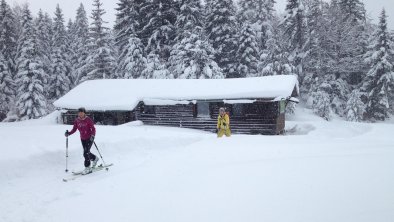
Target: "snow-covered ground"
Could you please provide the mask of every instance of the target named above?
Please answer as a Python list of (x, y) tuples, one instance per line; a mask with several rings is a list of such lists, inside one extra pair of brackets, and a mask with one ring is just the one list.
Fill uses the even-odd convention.
[[(61, 180), (68, 175), (65, 171), (65, 142), (64, 131), (71, 126), (55, 124), (56, 113), (43, 119), (18, 123), (0, 123), (0, 222), (61, 222), (90, 221), (101, 222), (158, 221), (175, 222), (247, 222), (251, 221), (288, 222), (393, 222), (394, 215), (394, 122), (373, 124), (351, 123), (338, 120), (326, 122), (310, 114), (309, 110), (299, 109), (297, 115), (287, 122), (288, 136), (258, 136), (234, 135), (229, 138), (216, 139), (215, 134), (185, 129), (145, 126), (138, 124), (128, 124), (120, 126), (97, 126), (96, 142), (106, 162), (115, 164), (108, 172), (102, 171), (65, 183)], [(78, 134), (69, 137), (69, 169), (83, 169), (82, 150)]]

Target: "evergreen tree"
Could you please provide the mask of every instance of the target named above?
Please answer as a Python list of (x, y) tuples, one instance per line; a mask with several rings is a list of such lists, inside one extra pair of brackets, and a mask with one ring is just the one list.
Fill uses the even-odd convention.
[(188, 36), (183, 38), (180, 42), (174, 45), (169, 61), (170, 63), (170, 70), (173, 75), (175, 75), (175, 78), (190, 79), (212, 79), (224, 78), (224, 75), (221, 69), (214, 60), (214, 51), (210, 43), (206, 40), (202, 40), (202, 38), (196, 30), (193, 32), (189, 33), (189, 37), (186, 33), (183, 35)]
[(91, 17), (93, 21), (90, 28), (90, 35), (91, 41), (90, 50), (91, 54), (87, 58), (86, 70), (88, 71), (87, 75), (83, 77), (81, 81), (96, 79), (102, 79), (113, 78), (115, 69), (116, 63), (113, 50), (111, 46), (111, 35), (108, 28), (104, 26), (104, 22), (101, 16), (105, 14), (105, 11), (102, 7), (102, 3), (98, 0), (94, 0), (93, 6), (94, 6)]
[(53, 24), (53, 43), (54, 47), (59, 48), (63, 51), (67, 42), (66, 36), (67, 37), (66, 29), (64, 23), (64, 18), (62, 10), (60, 8), (59, 4), (57, 4), (55, 12), (55, 16)]
[(210, 4), (212, 8), (207, 16), (205, 29), (209, 39), (212, 45), (216, 52), (215, 59), (217, 63), (223, 70), (227, 78), (235, 78), (240, 76), (236, 71), (236, 60), (235, 56), (237, 48), (237, 38), (236, 33), (237, 33), (236, 10), (232, 0), (212, 0)]
[(144, 22), (144, 26), (141, 31), (141, 37), (144, 44), (146, 44), (146, 49), (147, 53), (154, 53), (158, 55), (163, 62), (167, 61), (169, 57), (172, 44), (171, 44), (174, 39), (175, 35), (175, 29), (174, 25), (176, 21), (179, 10), (177, 2), (172, 0), (152, 0), (146, 1), (142, 5), (140, 10), (141, 16), (144, 14), (146, 22)]
[(363, 2), (359, 0), (339, 0), (339, 3), (341, 8), (345, 15), (344, 19), (347, 20), (351, 19), (352, 21), (357, 22), (362, 22), (366, 20), (366, 11)]
[(336, 77), (347, 81), (353, 84), (358, 84), (365, 74), (363, 70), (365, 70), (362, 60), (366, 50), (363, 41), (364, 36), (362, 35), (363, 29), (362, 25), (359, 24), (350, 19), (346, 19), (346, 15), (343, 11), (340, 4), (333, 1), (330, 6), (328, 13), (329, 23), (325, 24), (324, 25), (330, 28), (326, 34), (328, 43), (326, 51), (333, 60), (333, 64), (330, 65), (330, 72), (336, 75)]
[(322, 83), (316, 91), (312, 93), (311, 97), (313, 98), (313, 103), (312, 108), (314, 113), (319, 116), (325, 119), (326, 120), (331, 120), (332, 116), (331, 105), (331, 99), (329, 93), (332, 90), (330, 84), (324, 83)]
[(307, 6), (308, 26), (307, 39), (304, 50), (306, 53), (304, 59), (304, 75), (300, 89), (303, 99), (315, 101), (314, 89), (319, 89), (322, 84), (327, 84), (331, 87), (324, 87), (329, 97), (331, 104), (331, 111), (341, 116), (346, 117), (346, 107), (352, 88), (349, 82), (350, 76), (353, 74), (361, 75), (360, 64), (360, 58), (357, 57), (357, 50), (355, 29), (351, 22), (343, 19), (343, 14), (337, 2), (333, 0), (330, 4), (311, 0)]
[(236, 56), (238, 61), (237, 66), (237, 71), (240, 77), (252, 77), (257, 76), (258, 71), (259, 51), (258, 44), (256, 40), (256, 35), (249, 22), (245, 22), (241, 31), (239, 40), (238, 42), (239, 44)]
[(123, 54), (120, 55), (120, 57), (124, 58), (120, 64), (118, 68), (124, 72), (123, 76), (119, 76), (122, 78), (129, 78), (127, 79), (135, 78), (139, 78), (142, 74), (142, 73), (146, 68), (146, 64), (147, 62), (144, 53), (144, 47), (140, 39), (139, 39), (135, 34), (130, 37), (129, 42), (125, 47)]
[(148, 16), (147, 16), (150, 12), (149, 10), (143, 9), (146, 4), (149, 1), (143, 0), (133, 0), (133, 7), (138, 15), (135, 22), (139, 26), (134, 27), (138, 37), (142, 40), (143, 44), (146, 45), (147, 40), (144, 35), (144, 27), (149, 23)]
[(121, 53), (128, 42), (132, 34), (136, 34), (135, 27), (139, 27), (138, 18), (139, 17), (137, 9), (138, 8), (134, 0), (119, 0), (118, 6), (115, 11), (117, 11), (115, 24), (114, 28), (115, 34), (115, 43)]
[(364, 119), (365, 112), (366, 110), (366, 106), (362, 100), (362, 97), (366, 97), (364, 96), (366, 95), (357, 89), (352, 92), (346, 105), (346, 112), (345, 110), (346, 116), (347, 121), (360, 122)]
[(44, 96), (44, 86), (43, 86), (45, 75), (39, 54), (35, 31), (33, 27), (31, 13), (27, 6), (25, 6), (24, 11), (22, 25), (23, 29), (19, 40), (17, 56), (17, 74), (16, 79), (17, 89), (17, 98), (16, 105), (18, 118), (22, 120), (36, 118), (43, 116), (46, 112), (46, 100)]
[(331, 47), (334, 51), (335, 64), (332, 66), (337, 76), (349, 82), (350, 84), (355, 85), (359, 84), (366, 74), (364, 70), (368, 69), (364, 66), (363, 57), (366, 52), (368, 43), (368, 37), (365, 30), (365, 20), (366, 22), (364, 5), (358, 0), (340, 0), (338, 1), (332, 1), (330, 11), (332, 17), (328, 18), (331, 20), (330, 26), (332, 30), (330, 35), (330, 39), (335, 47)]
[(51, 56), (52, 58), (51, 72), (50, 81), (50, 92), (49, 98), (54, 100), (59, 98), (63, 95), (70, 90), (71, 83), (70, 74), (70, 67), (67, 60), (69, 55), (66, 49), (66, 45), (67, 41), (66, 36), (67, 36), (66, 31), (64, 24), (64, 20), (62, 12), (58, 4), (55, 12), (54, 25), (53, 29), (54, 37), (53, 35), (54, 45)]
[(0, 4), (0, 31), (1, 29), (0, 36), (0, 50), (6, 60), (9, 71), (14, 75), (16, 70), (14, 57), (15, 58), (17, 46), (17, 32), (15, 24), (16, 20), (15, 16), (13, 12), (5, 0), (2, 0)]
[(15, 30), (17, 42), (16, 44), (18, 48), (18, 45), (19, 39), (21, 36), (23, 28), (23, 26), (22, 21), (23, 23), (24, 10), (27, 5), (28, 8), (28, 4), (26, 3), (25, 3), (21, 5), (17, 4), (15, 4), (11, 10), (12, 10), (14, 17), (14, 21), (13, 25)]
[(147, 57), (147, 63), (146, 67), (142, 73), (141, 77), (139, 78), (150, 79), (173, 79), (174, 77), (175, 76), (171, 75), (166, 67), (166, 64), (161, 61), (158, 55), (152, 52)]
[(376, 120), (384, 120), (388, 117), (390, 105), (390, 94), (393, 89), (394, 81), (393, 64), (390, 62), (393, 58), (393, 51), (390, 47), (390, 39), (387, 27), (387, 17), (384, 9), (381, 14), (378, 30), (376, 32), (374, 36), (374, 42), (366, 56), (366, 62), (370, 68), (365, 79), (363, 88), (368, 95), (367, 100), (366, 114), (367, 118), (373, 121)]
[(184, 0), (180, 7), (180, 13), (175, 24), (176, 24), (177, 35), (175, 39), (176, 43), (172, 48), (169, 60), (170, 65), (169, 69), (175, 78), (189, 78), (193, 79), (212, 78), (224, 78), (222, 71), (214, 60), (214, 50), (207, 40), (204, 32), (203, 31), (202, 7), (198, 1), (190, 0)]
[[(1, 84), (0, 95), (0, 112), (4, 115), (10, 110), (11, 104), (11, 100), (15, 95), (15, 90), (14, 78), (16, 71), (15, 58), (17, 46), (17, 32), (15, 26), (16, 19), (13, 12), (5, 0), (2, 0), (0, 4), (0, 64), (1, 68), (0, 71), (0, 86)], [(3, 67), (4, 64), (8, 67)]]
[(67, 60), (69, 65), (69, 73), (70, 85), (70, 89), (75, 88), (73, 87), (77, 85), (77, 80), (78, 76), (77, 76), (75, 68), (77, 63), (78, 63), (78, 58), (77, 53), (78, 49), (76, 48), (75, 47), (77, 40), (76, 30), (76, 26), (72, 20), (73, 19), (69, 19), (66, 30), (66, 45), (70, 47), (66, 47), (67, 56), (68, 56)]
[(324, 20), (323, 16), (323, 12), (321, 8), (321, 0), (311, 0), (307, 6), (308, 9), (306, 14), (307, 18), (307, 27), (306, 40), (305, 49), (307, 53), (305, 57), (305, 69), (306, 71), (315, 73), (320, 71), (321, 66), (320, 61), (321, 57), (320, 42), (321, 37), (320, 34), (322, 33), (320, 29), (322, 21)]
[(348, 83), (344, 80), (340, 79), (336, 79), (332, 78), (331, 80), (327, 80), (328, 84), (330, 84), (332, 90), (328, 92), (331, 98), (331, 110), (340, 116), (345, 117), (343, 116), (346, 116), (345, 110), (346, 112), (346, 105), (349, 98), (350, 93), (351, 95), (351, 90)]
[(7, 62), (1, 52), (0, 53), (0, 121), (2, 121), (3, 117), (5, 117), (8, 112), (9, 111), (15, 96), (14, 88), (15, 88), (13, 79), (12, 78), (11, 74), (8, 68)]
[(200, 1), (190, 0), (184, 0), (181, 4), (180, 11), (175, 24), (176, 30), (176, 36), (175, 41), (179, 42), (180, 41), (185, 37), (189, 37), (189, 33), (194, 30), (196, 30), (196, 32), (200, 32), (203, 27), (202, 8)]
[(275, 9), (274, 8), (275, 0), (241, 0), (237, 3), (240, 7), (239, 18), (241, 25), (246, 21), (251, 23), (252, 27), (256, 33), (257, 40), (259, 44), (260, 51), (267, 50), (267, 40), (271, 37), (272, 27), (272, 22), (274, 18), (274, 13)]
[(294, 66), (297, 68), (297, 72), (302, 84), (303, 75), (302, 77), (303, 71), (303, 60), (305, 56), (304, 48), (306, 40), (306, 23), (305, 10), (304, 6), (300, 0), (288, 0), (286, 7), (286, 15), (284, 19), (281, 24), (284, 30), (284, 34), (288, 40), (290, 52), (290, 61), (293, 61)]
[(74, 85), (78, 85), (80, 83), (81, 79), (87, 77), (87, 59), (90, 51), (89, 47), (88, 47), (90, 43), (89, 38), (89, 25), (87, 15), (85, 10), (83, 4), (81, 4), (77, 10), (77, 14), (75, 19), (73, 31), (74, 35), (74, 41), (72, 41), (71, 46), (75, 53), (73, 66), (74, 74), (73, 73), (74, 79)]
[(324, 24), (325, 20), (322, 7), (322, 2), (319, 0), (311, 0), (306, 3), (307, 13), (307, 26), (306, 41), (304, 49), (306, 53), (304, 59), (304, 76), (302, 84), (300, 88), (300, 92), (301, 96), (306, 101), (313, 91), (314, 87), (320, 83), (315, 80), (321, 79), (324, 75), (324, 70), (326, 69), (326, 65), (329, 65), (325, 57), (324, 48), (322, 45), (323, 38), (326, 36), (322, 35), (324, 27), (321, 26)]
[[(138, 7), (137, 2), (133, 0), (120, 0), (120, 2), (118, 3), (116, 23), (114, 28), (115, 34), (115, 44), (119, 52), (119, 56), (117, 60), (118, 64), (116, 72), (118, 77), (123, 78), (128, 78), (135, 77), (141, 75), (141, 73), (134, 73), (137, 71), (142, 69), (143, 71), (145, 65), (143, 64), (146, 59), (144, 57), (144, 50), (140, 47), (144, 47), (140, 39), (138, 38), (136, 30), (139, 26), (139, 22)], [(136, 62), (140, 66), (134, 69), (130, 64), (126, 64), (131, 61)], [(125, 69), (127, 66), (127, 70)]]
[(259, 75), (265, 76), (276, 75), (284, 75), (295, 74), (296, 68), (289, 59), (289, 53), (290, 49), (287, 43), (287, 39), (284, 38), (283, 30), (279, 28), (279, 20), (274, 19), (272, 24), (273, 30), (271, 37), (267, 40), (267, 48), (264, 53), (261, 54), (260, 59), (261, 63), (259, 65)]
[[(49, 16), (48, 14), (44, 14), (41, 9), (35, 22), (36, 28), (37, 41), (39, 54), (41, 55), (41, 59), (43, 66), (44, 72), (47, 74), (51, 73), (51, 63), (52, 65), (51, 56), (53, 43), (52, 40), (53, 33), (52, 26), (52, 20)], [(48, 81), (49, 76), (45, 76), (45, 83), (44, 81), (45, 87), (46, 97), (48, 98), (49, 97), (50, 85), (50, 81)]]

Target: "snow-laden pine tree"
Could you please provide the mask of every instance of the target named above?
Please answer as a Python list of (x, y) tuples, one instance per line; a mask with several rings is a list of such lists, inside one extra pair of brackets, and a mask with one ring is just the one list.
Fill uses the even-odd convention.
[[(118, 65), (116, 71), (118, 78), (130, 78), (140, 76), (141, 74), (140, 70), (145, 66), (143, 61), (147, 59), (144, 56), (144, 50), (139, 47), (144, 47), (141, 41), (138, 37), (136, 29), (140, 26), (139, 21), (139, 5), (137, 1), (133, 0), (120, 0), (116, 9), (117, 10), (115, 26), (114, 25), (115, 39), (115, 45), (119, 53), (117, 60)], [(134, 64), (139, 64), (138, 67), (132, 67)], [(132, 64), (127, 64), (133, 60)], [(127, 66), (127, 70), (125, 69)]]
[(149, 54), (154, 53), (158, 55), (163, 62), (167, 61), (169, 57), (172, 45), (175, 35), (175, 24), (179, 10), (177, 2), (172, 0), (150, 0), (144, 2), (141, 7), (140, 13), (145, 16), (146, 21), (141, 31), (141, 37), (143, 42), (146, 46), (146, 52)]
[(81, 81), (96, 79), (104, 79), (113, 78), (116, 65), (116, 61), (114, 57), (113, 49), (111, 46), (111, 34), (108, 28), (103, 25), (106, 23), (101, 17), (105, 14), (105, 10), (102, 7), (103, 4), (98, 0), (94, 0), (92, 14), (91, 18), (93, 20), (91, 25), (89, 34), (91, 39), (90, 50), (90, 54), (87, 59), (86, 69), (88, 74), (82, 78)]
[(348, 121), (359, 122), (363, 121), (366, 109), (366, 104), (362, 101), (362, 97), (365, 97), (365, 93), (360, 92), (360, 90), (356, 89), (350, 94), (349, 99), (347, 102), (346, 106), (345, 115), (346, 113), (346, 118)]
[(307, 29), (306, 28), (307, 24), (306, 22), (305, 9), (303, 3), (299, 0), (288, 0), (286, 7), (286, 14), (280, 26), (284, 29), (284, 34), (288, 41), (289, 52), (290, 54), (289, 60), (293, 62), (293, 64), (296, 68), (296, 71), (299, 77), (301, 84), (303, 77), (303, 60), (305, 56), (304, 45), (305, 47)]
[(89, 25), (87, 15), (83, 4), (81, 4), (77, 10), (77, 14), (75, 19), (73, 31), (74, 35), (73, 42), (70, 44), (75, 54), (74, 62), (73, 66), (74, 74), (73, 72), (74, 80), (74, 84), (77, 85), (80, 83), (81, 79), (87, 76), (87, 72), (86, 68), (87, 60), (89, 54)]
[(75, 64), (78, 62), (77, 54), (76, 53), (77, 49), (74, 46), (75, 41), (76, 43), (76, 38), (75, 25), (71, 18), (70, 20), (69, 18), (66, 29), (66, 44), (68, 47), (66, 48), (68, 67), (69, 65), (69, 76), (68, 74), (70, 81), (70, 89), (74, 88), (76, 85), (77, 78), (76, 73), (74, 69)]
[(211, 6), (210, 13), (206, 16), (205, 29), (211, 44), (215, 50), (215, 60), (221, 69), (222, 68), (226, 78), (235, 78), (240, 77), (236, 69), (236, 62), (237, 40), (237, 35), (238, 28), (236, 18), (236, 9), (232, 0), (211, 0)]
[(17, 87), (16, 110), (19, 119), (22, 120), (37, 118), (46, 114), (46, 99), (44, 95), (44, 79), (46, 75), (44, 72), (38, 49), (38, 45), (35, 31), (33, 27), (32, 17), (28, 6), (25, 5), (22, 23), (22, 31), (21, 36), (18, 41), (17, 60), (17, 70), (16, 81)]
[(51, 55), (51, 72), (49, 82), (49, 99), (54, 100), (58, 99), (70, 90), (71, 83), (70, 76), (70, 67), (68, 61), (69, 55), (66, 49), (68, 46), (65, 44), (67, 43), (66, 36), (67, 36), (66, 31), (64, 24), (64, 20), (62, 11), (57, 4), (53, 26), (53, 47)]
[(276, 18), (272, 24), (273, 30), (271, 37), (267, 40), (267, 48), (264, 53), (261, 53), (260, 59), (261, 63), (259, 65), (259, 76), (282, 75), (296, 74), (296, 69), (292, 62), (289, 59), (289, 52), (290, 50), (287, 43), (287, 39), (284, 37), (283, 30), (279, 28), (279, 22)]
[(15, 88), (13, 79), (8, 67), (7, 61), (0, 51), (0, 121), (2, 121), (3, 120), (13, 104), (15, 94), (14, 89)]
[(194, 30), (198, 32), (200, 32), (202, 28), (204, 23), (203, 18), (202, 6), (200, 2), (198, 1), (189, 0), (185, 0), (181, 2), (180, 11), (177, 17), (177, 19), (175, 23), (176, 33), (175, 41), (178, 42), (182, 40), (183, 38), (188, 37), (190, 32)]
[[(51, 73), (51, 64), (52, 66), (51, 56), (53, 44), (52, 37), (53, 37), (52, 20), (47, 13), (44, 14), (41, 9), (35, 21), (37, 41), (39, 54), (41, 55), (41, 59), (43, 66), (44, 72), (47, 74)], [(44, 88), (46, 98), (50, 98), (50, 83), (49, 76), (45, 77)]]
[(274, 8), (275, 0), (239, 0), (238, 3), (240, 9), (239, 12), (239, 21), (242, 25), (246, 21), (250, 22), (252, 27), (256, 33), (257, 40), (260, 51), (263, 51), (267, 49), (267, 44), (266, 46), (268, 40), (271, 36), (272, 28), (272, 21), (273, 23), (275, 9)]
[[(345, 117), (346, 104), (352, 88), (349, 84), (349, 76), (353, 73), (359, 73), (360, 62), (356, 62), (361, 59), (357, 57), (355, 41), (356, 38), (354, 25), (351, 25), (352, 21), (347, 21), (343, 19), (343, 14), (338, 3), (334, 0), (329, 4), (310, 1), (308, 8), (308, 36), (305, 48), (306, 56), (304, 59), (304, 76), (302, 79), (300, 91), (304, 100), (315, 101), (316, 99), (312, 89), (319, 89), (321, 84), (329, 84), (331, 87), (325, 87), (326, 91), (330, 96), (331, 106), (332, 111), (341, 116)], [(317, 25), (317, 29), (313, 27)], [(318, 7), (319, 3), (322, 6)]]
[(196, 79), (217, 78), (224, 78), (222, 71), (214, 60), (214, 51), (207, 39), (203, 31), (202, 8), (201, 4), (197, 1), (191, 0), (186, 0), (182, 2), (179, 15), (176, 22), (176, 26), (177, 34), (175, 39), (176, 43), (172, 48), (169, 60), (169, 69), (172, 75), (176, 78)]
[(125, 45), (124, 49), (119, 57), (124, 58), (120, 61), (118, 69), (123, 71), (122, 72), (122, 76), (119, 77), (121, 78), (125, 78), (129, 79), (136, 78), (140, 78), (147, 65), (147, 62), (144, 51), (144, 45), (143, 45), (141, 40), (135, 35), (137, 34), (132, 34), (129, 40), (128, 44)]
[(237, 71), (240, 77), (254, 77), (258, 75), (258, 68), (259, 58), (260, 54), (258, 44), (256, 38), (256, 34), (250, 23), (247, 20), (243, 25), (240, 34), (239, 33), (238, 49), (236, 53), (237, 61)]
[(331, 90), (331, 85), (326, 83), (322, 83), (318, 88), (317, 90), (312, 93), (311, 98), (313, 98), (312, 107), (314, 113), (319, 116), (325, 119), (326, 120), (331, 120), (332, 116), (331, 105), (331, 99), (329, 93), (332, 89)]
[(364, 22), (366, 18), (366, 11), (364, 5), (364, 3), (360, 0), (339, 0), (339, 4), (342, 10), (345, 15), (344, 19), (346, 20), (350, 19), (356, 22)]
[(315, 87), (320, 83), (315, 80), (322, 79), (324, 75), (324, 71), (329, 64), (325, 58), (324, 47), (322, 47), (322, 39), (324, 38), (322, 25), (325, 21), (322, 7), (323, 3), (319, 0), (310, 0), (305, 3), (306, 9), (307, 23), (307, 27), (306, 40), (304, 49), (306, 53), (304, 59), (304, 76), (302, 84), (300, 91), (301, 96), (306, 102), (313, 91)]
[(138, 25), (137, 17), (138, 15), (133, 0), (118, 0), (120, 1), (116, 4), (119, 6), (115, 9), (117, 11), (116, 15), (116, 19), (114, 27), (115, 37), (115, 43), (119, 50), (119, 51), (123, 51), (124, 47), (128, 44), (128, 41), (131, 35), (131, 34), (135, 34), (135, 29), (134, 31), (135, 24)]
[(204, 0), (205, 4), (203, 4), (203, 16), (204, 18), (208, 16), (210, 14), (213, 7), (212, 7), (214, 0), (205, 0), (205, 2)]
[(0, 50), (4, 57), (7, 63), (8, 69), (14, 77), (16, 69), (15, 63), (15, 59), (17, 46), (17, 36), (18, 36), (16, 27), (17, 21), (13, 12), (10, 7), (5, 0), (1, 0), (0, 7)]
[(141, 77), (139, 78), (146, 79), (173, 79), (174, 77), (169, 71), (166, 67), (166, 64), (161, 61), (158, 55), (152, 52), (153, 53), (148, 54), (147, 57), (147, 62), (146, 67), (142, 73)]
[(214, 60), (214, 50), (209, 42), (201, 36), (202, 29), (200, 33), (196, 30), (189, 33), (189, 36), (185, 37), (178, 43), (174, 46), (169, 60), (171, 73), (175, 78), (190, 79), (215, 79), (224, 78), (223, 72)]
[[(342, 35), (344, 40), (345, 40), (339, 53), (340, 57), (339, 61), (343, 62), (343, 66), (346, 67), (345, 72), (343, 75), (346, 76), (346, 80), (351, 84), (359, 84), (366, 74), (364, 70), (366, 70), (363, 61), (363, 57), (367, 50), (368, 42), (368, 38), (366, 30), (366, 11), (363, 3), (359, 0), (340, 0), (337, 4), (339, 9), (339, 16), (332, 18), (338, 22), (339, 30), (345, 32), (341, 33), (337, 33), (337, 35)], [(334, 3), (331, 4), (334, 6)]]
[(394, 73), (392, 61), (393, 61), (393, 51), (390, 47), (390, 38), (387, 26), (387, 16), (385, 10), (383, 10), (380, 17), (379, 26), (374, 36), (373, 42), (370, 46), (365, 61), (369, 65), (369, 70), (364, 81), (363, 89), (367, 94), (367, 100), (366, 115), (367, 119), (374, 121), (377, 120), (385, 120), (388, 116), (390, 108), (390, 95), (394, 86)]

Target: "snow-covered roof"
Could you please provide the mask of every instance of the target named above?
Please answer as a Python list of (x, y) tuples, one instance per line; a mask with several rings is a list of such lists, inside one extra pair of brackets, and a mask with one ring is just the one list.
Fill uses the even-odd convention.
[(259, 99), (277, 100), (288, 99), (292, 94), (295, 89), (298, 94), (298, 81), (296, 76), (292, 75), (282, 75), (278, 76), (272, 76), (248, 78), (228, 79), (110, 79), (85, 81), (53, 103), (57, 108), (70, 109), (77, 109), (80, 107), (84, 107), (89, 110), (133, 110), (141, 100), (150, 105), (177, 104), (183, 104), (199, 100), (215, 100), (219, 99), (226, 100)]

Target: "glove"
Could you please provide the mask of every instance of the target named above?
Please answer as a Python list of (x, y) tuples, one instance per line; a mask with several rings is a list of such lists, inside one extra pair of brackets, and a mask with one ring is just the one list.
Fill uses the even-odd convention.
[(69, 135), (68, 129), (67, 131), (66, 129), (65, 136), (66, 137), (70, 136)]
[(94, 140), (95, 136), (93, 135), (91, 135), (90, 140), (92, 143)]

